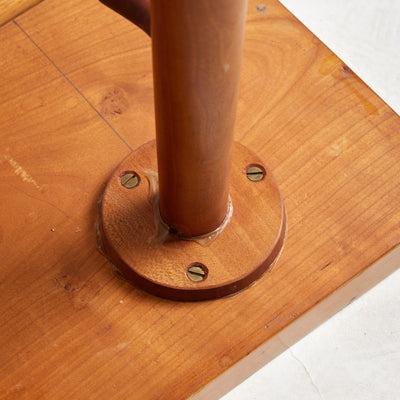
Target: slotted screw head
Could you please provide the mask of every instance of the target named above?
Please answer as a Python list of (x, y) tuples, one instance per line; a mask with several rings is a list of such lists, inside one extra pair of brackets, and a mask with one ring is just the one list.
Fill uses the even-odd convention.
[(261, 181), (264, 177), (265, 176), (265, 172), (264, 169), (259, 166), (251, 166), (247, 168), (246, 175), (249, 180), (255, 182)]
[(190, 266), (189, 267), (187, 271), (187, 276), (191, 281), (196, 282), (200, 282), (207, 278), (207, 272), (205, 267), (201, 264), (194, 264)]
[(120, 180), (122, 185), (126, 188), (129, 189), (135, 188), (139, 183), (139, 178), (137, 174), (133, 172), (131, 172), (123, 175)]

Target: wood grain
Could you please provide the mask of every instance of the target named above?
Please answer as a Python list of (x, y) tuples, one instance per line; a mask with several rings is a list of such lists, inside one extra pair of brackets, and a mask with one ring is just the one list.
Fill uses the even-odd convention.
[[(279, 333), (295, 340), (397, 267), (400, 232), (400, 154), (400, 118), (299, 22), (276, 1), (267, 0), (268, 13), (258, 14), (255, 0), (249, 3), (235, 137), (266, 159), (281, 187), (288, 213), (288, 236), (284, 251), (275, 268), (251, 288), (232, 298), (193, 304), (175, 303), (150, 296), (113, 276), (111, 269), (95, 248), (93, 226), (96, 214), (96, 201), (106, 179), (129, 151), (117, 134), (133, 149), (154, 137), (154, 124), (150, 40), (144, 33), (97, 2), (61, 2), (46, 0), (17, 19), (18, 26), (11, 24), (1, 27), (0, 71), (6, 85), (1, 85), (0, 244), (0, 306), (2, 322), (0, 338), (0, 398), (91, 399), (186, 399), (198, 391), (197, 398), (214, 398), (222, 392), (200, 390), (225, 371), (224, 391), (243, 380), (250, 369), (265, 363), (287, 345), (273, 339)], [(257, 363), (251, 364), (247, 355), (255, 355)], [(241, 359), (245, 367), (231, 369)]]
[(161, 215), (166, 224), (184, 236), (189, 237), (202, 235), (212, 232), (222, 224), (227, 213), (232, 159), (234, 127), (238, 95), (247, 2), (242, 0), (219, 0), (211, 3), (206, 0), (188, 2), (184, 6), (180, 0), (167, 1), (153, 0), (151, 4), (153, 63), (160, 201)]
[(43, 0), (0, 0), (0, 26), (5, 24), (25, 11), (41, 2)]
[(155, 137), (153, 83), (151, 52), (151, 39), (142, 31), (125, 19), (95, 0), (87, 1), (72, 0), (68, 2), (47, 1), (16, 20), (35, 42), (102, 115), (113, 128), (124, 138), (133, 149)]
[[(156, 143), (152, 141), (138, 148), (122, 161), (109, 180), (103, 195), (99, 220), (99, 234), (101, 246), (110, 261), (124, 277), (138, 287), (155, 295), (174, 300), (187, 301), (198, 301), (215, 299), (235, 294), (248, 287), (263, 275), (276, 261), (282, 250), (286, 233), (285, 207), (277, 184), (272, 174), (255, 153), (238, 143), (233, 146), (233, 157), (230, 190), (230, 203), (228, 221), (220, 232), (189, 240), (184, 240), (176, 234), (169, 234), (168, 226), (161, 227), (158, 201)], [(264, 169), (265, 176), (262, 180), (255, 182), (248, 179), (246, 172), (250, 165), (257, 165)], [(205, 269), (205, 280), (191, 281), (186, 274), (190, 266), (200, 265)], [(133, 171), (138, 178), (138, 186), (128, 189), (122, 185), (122, 178), (129, 171)]]

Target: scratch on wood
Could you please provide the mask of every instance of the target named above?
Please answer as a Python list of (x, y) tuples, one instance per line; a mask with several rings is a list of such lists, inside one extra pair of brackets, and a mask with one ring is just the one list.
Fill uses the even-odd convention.
[(357, 298), (357, 296), (355, 296), (351, 298), (348, 304), (349, 305), (353, 303)]
[(277, 316), (268, 323), (265, 327), (266, 328), (268, 328), (282, 316), (282, 314), (280, 314)]
[(33, 184), (37, 189), (40, 189), (40, 187), (31, 175), (16, 161), (10, 156), (8, 155), (4, 155), (3, 157), (5, 161), (7, 161), (13, 169), (15, 175), (19, 176), (22, 180), (22, 181)]
[(328, 263), (320, 269), (321, 271), (325, 269), (329, 266), (330, 266), (332, 262), (330, 262)]

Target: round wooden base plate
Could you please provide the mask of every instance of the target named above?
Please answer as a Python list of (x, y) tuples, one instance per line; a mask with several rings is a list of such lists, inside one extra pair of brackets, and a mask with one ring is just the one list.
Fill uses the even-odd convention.
[[(103, 249), (112, 264), (133, 284), (155, 295), (170, 299), (184, 301), (195, 301), (213, 299), (233, 294), (249, 286), (263, 274), (272, 265), (279, 255), (283, 245), (286, 228), (285, 209), (278, 186), (271, 173), (257, 156), (242, 145), (235, 143), (233, 157), (230, 194), (234, 213), (225, 228), (216, 239), (204, 245), (192, 240), (180, 240), (171, 236), (163, 244), (155, 244), (156, 227), (154, 206), (149, 198), (149, 182), (146, 177), (150, 171), (157, 171), (156, 146), (154, 141), (144, 145), (133, 152), (120, 164), (108, 182), (102, 201), (99, 226)], [(121, 184), (121, 177), (128, 172), (135, 172), (139, 177), (139, 185), (129, 190)], [(247, 168), (260, 165), (265, 173), (263, 179), (255, 182), (250, 180), (246, 174)], [(198, 264), (204, 271), (197, 282), (190, 279), (189, 268)]]

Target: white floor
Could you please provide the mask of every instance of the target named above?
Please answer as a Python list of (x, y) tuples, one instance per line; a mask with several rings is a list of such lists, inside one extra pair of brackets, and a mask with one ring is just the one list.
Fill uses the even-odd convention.
[[(330, 400), (400, 400), (400, 269), (322, 325), (225, 396), (222, 400), (294, 400), (298, 399), (307, 400), (321, 399)], [(287, 7), (400, 115), (400, 0), (280, 0)]]

